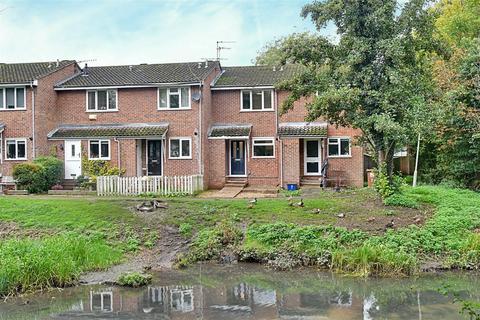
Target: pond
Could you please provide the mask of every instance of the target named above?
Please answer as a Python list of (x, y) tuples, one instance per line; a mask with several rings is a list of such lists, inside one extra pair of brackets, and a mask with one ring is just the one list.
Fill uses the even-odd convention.
[(433, 274), (415, 278), (393, 279), (363, 279), (341, 276), (309, 269), (303, 269), (285, 272), (276, 272), (254, 264), (240, 264), (228, 266), (200, 265), (184, 270), (155, 273), (153, 283), (146, 288), (132, 289), (100, 285), (86, 285), (10, 299), (0, 304), (0, 319), (142, 319), (330, 319), (335, 320), (364, 319), (461, 319), (458, 306), (452, 303), (452, 299), (444, 296), (437, 290), (447, 285), (465, 299), (480, 301), (480, 281), (475, 273), (451, 273)]

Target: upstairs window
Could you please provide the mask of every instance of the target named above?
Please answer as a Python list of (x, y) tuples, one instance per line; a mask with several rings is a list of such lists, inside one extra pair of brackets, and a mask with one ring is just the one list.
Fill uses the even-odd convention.
[(241, 90), (241, 111), (268, 111), (273, 110), (273, 90)]
[(173, 159), (191, 159), (191, 139), (189, 138), (171, 138), (170, 141), (170, 158)]
[(257, 138), (253, 139), (253, 158), (274, 158), (274, 139), (272, 138)]
[(182, 87), (180, 88), (158, 88), (158, 109), (191, 109), (190, 98), (190, 87)]
[(15, 88), (0, 88), (0, 110), (19, 110), (26, 109), (26, 103), (25, 105), (26, 95), (26, 91), (24, 87), (19, 87)]
[(90, 140), (89, 143), (89, 160), (110, 160), (110, 140)]
[(6, 139), (5, 141), (6, 159), (9, 160), (25, 160), (27, 159), (26, 150), (26, 139), (22, 138), (23, 139)]
[(117, 100), (117, 90), (112, 89), (110, 90), (91, 90), (87, 91), (87, 111), (99, 112), (112, 111), (118, 111)]
[(329, 138), (328, 141), (328, 153), (329, 157), (349, 157), (351, 154), (351, 145), (350, 138)]

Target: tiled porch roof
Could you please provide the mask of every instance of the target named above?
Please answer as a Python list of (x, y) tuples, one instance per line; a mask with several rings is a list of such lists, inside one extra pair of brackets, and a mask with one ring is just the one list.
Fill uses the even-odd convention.
[(51, 139), (78, 138), (106, 138), (110, 137), (127, 138), (156, 137), (163, 137), (168, 129), (168, 123), (129, 123), (127, 124), (107, 124), (85, 125), (63, 125), (49, 133), (48, 138)]
[(290, 123), (280, 123), (279, 126), (278, 133), (280, 137), (327, 137), (327, 122), (292, 122)]
[(209, 131), (208, 137), (211, 139), (225, 139), (230, 138), (249, 137), (252, 125), (250, 124), (213, 124)]

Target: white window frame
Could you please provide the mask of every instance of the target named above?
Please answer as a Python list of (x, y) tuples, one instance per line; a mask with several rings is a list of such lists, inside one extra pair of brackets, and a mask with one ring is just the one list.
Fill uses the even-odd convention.
[[(327, 140), (327, 157), (330, 158), (349, 158), (351, 157), (351, 153), (352, 141), (351, 137), (345, 136), (338, 136), (340, 137), (334, 136), (336, 137), (328, 137)], [(349, 142), (349, 151), (348, 155), (341, 155), (341, 145), (340, 141), (342, 140), (348, 140)], [(333, 141), (335, 138), (338, 145), (338, 154), (336, 155), (330, 155), (330, 142), (331, 138)]]
[[(88, 141), (88, 159), (91, 160), (104, 160), (106, 161), (111, 160), (111, 143), (110, 139), (91, 139), (89, 140)], [(99, 145), (99, 157), (97, 158), (92, 158), (91, 155), (91, 142), (93, 142), (94, 141), (98, 141)], [(108, 157), (102, 157), (101, 152), (101, 146), (102, 142), (104, 142), (107, 141), (108, 143)]]
[[(93, 90), (86, 90), (86, 112), (92, 113), (105, 112), (117, 112), (118, 110), (118, 89), (97, 89)], [(106, 91), (107, 106), (107, 110), (98, 110), (98, 91)], [(108, 108), (109, 98), (109, 91), (114, 91), (116, 92), (115, 109), (110, 109)], [(88, 96), (90, 92), (94, 92), (95, 94), (95, 109), (89, 109), (89, 101)]]
[[(275, 142), (275, 138), (271, 137), (257, 137), (252, 139), (252, 158), (263, 159), (271, 159), (275, 158), (276, 152)], [(269, 146), (272, 145), (273, 147), (273, 155), (271, 156), (255, 156), (255, 146)], [(260, 141), (261, 140), (271, 140), (272, 142), (272, 144), (260, 143), (256, 143), (256, 141)]]
[[(4, 138), (4, 150), (5, 160), (8, 161), (24, 161), (28, 159), (28, 147), (27, 138)], [(15, 158), (8, 158), (8, 151), (7, 142), (9, 142), (10, 141), (15, 141), (16, 149), (16, 151)], [(18, 142), (24, 142), (25, 144), (25, 157), (19, 158), (18, 155)]]
[[(2, 91), (3, 95), (2, 94), (3, 102), (3, 107), (0, 107), (0, 111), (10, 111), (23, 110), (23, 111), (27, 109), (26, 106), (27, 105), (26, 94), (27, 89), (23, 86), (18, 86), (16, 87), (0, 87), (0, 91)], [(6, 89), (14, 89), (14, 108), (12, 109), (8, 109), (6, 103)], [(17, 104), (17, 89), (23, 89), (24, 91), (24, 106), (22, 107), (18, 107)]]
[[(270, 89), (247, 89), (243, 90), (240, 90), (240, 112), (267, 112), (274, 111), (274, 94), (274, 90)], [(261, 91), (262, 99), (261, 98), (262, 104), (262, 108), (260, 109), (253, 109), (253, 91)], [(250, 98), (250, 108), (248, 109), (244, 109), (243, 106), (243, 93), (245, 92), (249, 92)], [(271, 93), (271, 108), (267, 109), (265, 109), (265, 105), (264, 96), (265, 91), (270, 91)]]
[[(167, 88), (163, 87), (159, 87), (157, 90), (157, 110), (164, 111), (168, 111), (191, 110), (192, 106), (191, 105), (191, 87), (187, 87), (183, 86), (184, 87), (169, 87)], [(179, 108), (171, 108), (170, 105), (170, 90), (173, 89), (178, 89), (179, 103)], [(167, 106), (165, 107), (161, 107), (160, 100), (160, 90), (166, 90), (167, 96)], [(188, 106), (186, 107), (182, 107), (182, 90), (180, 89), (187, 89), (188, 91)]]
[[(188, 159), (192, 159), (192, 138), (190, 137), (171, 137), (169, 140), (169, 144), (168, 148), (169, 154), (169, 159), (175, 160)], [(179, 156), (177, 157), (173, 157), (171, 153), (171, 144), (172, 140), (179, 140)], [(182, 150), (183, 152), (182, 145), (182, 141), (184, 141), (187, 140), (189, 141), (189, 156), (182, 156)]]

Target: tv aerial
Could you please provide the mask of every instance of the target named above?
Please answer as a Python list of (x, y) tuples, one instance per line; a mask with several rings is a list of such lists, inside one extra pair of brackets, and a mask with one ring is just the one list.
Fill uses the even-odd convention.
[(224, 50), (229, 50), (232, 48), (224, 46), (224, 44), (231, 44), (237, 42), (235, 41), (217, 41), (216, 44), (216, 60), (218, 61), (223, 60), (226, 58), (221, 58), (221, 52)]

